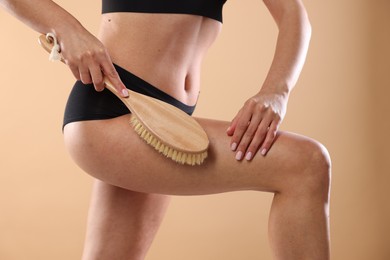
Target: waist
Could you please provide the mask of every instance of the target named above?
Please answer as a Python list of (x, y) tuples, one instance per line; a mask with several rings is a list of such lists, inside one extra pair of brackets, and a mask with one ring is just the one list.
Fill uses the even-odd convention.
[(188, 105), (194, 105), (198, 99), (200, 76), (200, 65), (205, 53), (218, 32), (220, 23), (210, 19), (198, 16), (177, 14), (110, 13), (102, 15), (99, 37), (108, 50), (113, 62), (136, 75), (166, 93)]

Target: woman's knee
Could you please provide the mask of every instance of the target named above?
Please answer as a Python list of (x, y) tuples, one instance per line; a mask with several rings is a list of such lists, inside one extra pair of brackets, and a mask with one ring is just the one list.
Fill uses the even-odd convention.
[(311, 195), (319, 194), (320, 195), (326, 195), (326, 199), (329, 193), (331, 178), (331, 159), (328, 151), (325, 146), (318, 142), (319, 141), (311, 140), (306, 144), (307, 153), (306, 158), (304, 158), (305, 167), (304, 168), (304, 172), (302, 173), (304, 186), (302, 189)]
[(331, 159), (328, 150), (318, 141), (306, 138), (296, 143), (293, 151), (294, 155), (292, 155), (289, 162), (288, 177), (289, 181), (287, 181), (288, 185), (286, 189), (295, 193), (305, 194), (307, 196), (319, 195), (328, 197), (329, 189), (330, 191), (331, 169)]
[(309, 174), (313, 179), (313, 187), (317, 189), (324, 190), (327, 194), (330, 188), (331, 174), (331, 159), (328, 151), (325, 146), (320, 143), (316, 141), (311, 141), (313, 142), (312, 155), (310, 162), (312, 164), (309, 164), (307, 170)]

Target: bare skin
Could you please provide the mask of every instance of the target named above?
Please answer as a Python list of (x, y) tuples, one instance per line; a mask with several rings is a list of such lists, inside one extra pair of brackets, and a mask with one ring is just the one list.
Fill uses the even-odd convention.
[[(274, 59), (266, 79), (258, 93), (248, 99), (231, 122), (196, 118), (210, 137), (209, 157), (203, 165), (194, 167), (179, 165), (157, 153), (136, 135), (129, 124), (130, 114), (112, 119), (76, 122), (66, 125), (64, 132), (65, 144), (74, 161), (96, 180), (90, 210), (85, 248), (83, 255), (83, 260), (102, 259), (144, 259), (156, 233), (169, 203), (170, 195), (191, 195), (212, 194), (230, 191), (251, 190), (270, 192), (275, 194), (269, 218), (269, 236), (275, 259), (329, 259), (329, 222), (330, 158), (325, 148), (313, 139), (286, 132), (277, 132), (285, 114), (289, 95), (297, 80), (304, 62), (310, 35), (310, 27), (304, 7), (299, 0), (281, 1), (265, 1), (266, 5), (279, 27), (279, 34)], [(114, 62), (188, 105), (195, 105), (199, 89), (200, 68), (203, 57), (221, 29), (221, 22), (200, 16), (173, 14), (112, 13), (103, 15), (98, 39), (90, 34), (67, 12), (49, 0), (44, 0), (31, 4), (32, 0), (0, 0), (0, 4), (31, 27), (43, 33), (54, 32), (58, 37), (63, 55), (74, 76), (86, 83), (93, 82), (97, 91), (104, 89), (102, 81), (103, 75), (108, 76), (120, 92), (125, 88), (111, 63)], [(43, 15), (36, 15), (43, 7), (46, 11)]]
[[(276, 259), (328, 259), (328, 226), (329, 160), (326, 150), (318, 143), (307, 138), (288, 133), (280, 133), (266, 157), (256, 156), (251, 162), (235, 160), (229, 148), (230, 138), (222, 133), (230, 123), (203, 119), (198, 119), (211, 139), (210, 154), (204, 165), (198, 167), (182, 166), (168, 160), (143, 143), (131, 129), (128, 122), (130, 116), (124, 116), (112, 120), (72, 123), (67, 126), (66, 143), (70, 153), (78, 165), (100, 181), (96, 184), (95, 199), (105, 201), (107, 196), (115, 196), (115, 200), (110, 200), (111, 204), (104, 208), (104, 204), (92, 204), (89, 225), (89, 237), (86, 249), (99, 251), (87, 251), (85, 256), (94, 255), (90, 259), (107, 254), (103, 259), (109, 259), (112, 254), (125, 253), (119, 259), (142, 259), (150, 244), (145, 242), (143, 247), (125, 254), (131, 245), (136, 245), (140, 236), (153, 235), (157, 228), (156, 219), (152, 221), (153, 225), (144, 224), (150, 228), (145, 232), (136, 225), (129, 225), (144, 213), (140, 211), (134, 212), (140, 201), (146, 200), (145, 206), (149, 214), (152, 207), (147, 205), (152, 201), (145, 199), (152, 194), (196, 195), (241, 190), (253, 190), (273, 192), (275, 196), (271, 210), (269, 227), (271, 243), (274, 248)], [(112, 240), (113, 234), (135, 235), (134, 240), (127, 240), (126, 245), (119, 236), (116, 245), (105, 245), (103, 241)], [(155, 195), (156, 205), (154, 215), (162, 217), (166, 197)], [(131, 203), (121, 203), (134, 195), (137, 191), (145, 194)], [(112, 229), (114, 217), (128, 220), (122, 225), (115, 225), (116, 229)], [(105, 225), (111, 226), (110, 233), (105, 229), (96, 237), (96, 226), (105, 227)], [(144, 238), (148, 243), (153, 239)], [(118, 140), (118, 136), (122, 136), (123, 140)], [(118, 192), (126, 195), (118, 196)]]

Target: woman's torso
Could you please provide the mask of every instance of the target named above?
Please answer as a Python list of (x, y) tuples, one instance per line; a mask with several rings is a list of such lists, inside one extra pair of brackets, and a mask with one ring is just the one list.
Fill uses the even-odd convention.
[(112, 61), (170, 95), (188, 105), (194, 105), (198, 97), (200, 81), (200, 66), (205, 53), (217, 36), (221, 28), (221, 23), (216, 20), (197, 15), (181, 14), (159, 14), (124, 12), (122, 13), (106, 13), (102, 15), (99, 37), (110, 53)]

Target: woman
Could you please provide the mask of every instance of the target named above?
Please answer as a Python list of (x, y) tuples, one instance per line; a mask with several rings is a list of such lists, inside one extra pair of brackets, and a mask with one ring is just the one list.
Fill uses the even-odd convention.
[(199, 90), (200, 65), (205, 54), (221, 29), (223, 0), (174, 0), (161, 2), (150, 0), (103, 0), (103, 11), (99, 34), (97, 38), (90, 33), (70, 14), (50, 0), (33, 1), (29, 0), (0, 0), (2, 6), (34, 29), (42, 33), (54, 33), (59, 41), (62, 55), (74, 76), (78, 79), (69, 98), (65, 114), (64, 127), (65, 144), (72, 157), (79, 166), (96, 179), (91, 204), (83, 259), (144, 259), (168, 206), (170, 195), (199, 195), (241, 190), (254, 190), (274, 193), (269, 223), (269, 236), (275, 259), (329, 259), (329, 225), (328, 220), (330, 181), (330, 160), (326, 149), (313, 139), (277, 130), (285, 114), (289, 95), (297, 80), (305, 59), (311, 31), (305, 8), (300, 0), (263, 0), (280, 29), (274, 58), (266, 79), (258, 93), (248, 99), (231, 122), (227, 122), (197, 118), (209, 136), (210, 142), (209, 156), (203, 165), (194, 167), (179, 165), (157, 153), (129, 129), (129, 112), (108, 90), (104, 90), (103, 75), (107, 76), (124, 97), (128, 95), (125, 86), (166, 101), (191, 114), (197, 101)]

